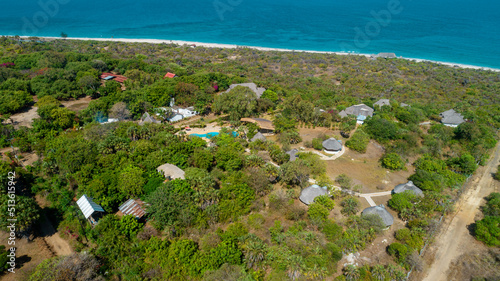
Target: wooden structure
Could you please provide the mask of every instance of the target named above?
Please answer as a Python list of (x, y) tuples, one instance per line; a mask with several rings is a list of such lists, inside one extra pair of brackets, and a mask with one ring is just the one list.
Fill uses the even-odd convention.
[(101, 218), (105, 211), (102, 207), (94, 202), (93, 202), (92, 198), (89, 197), (85, 195), (83, 195), (79, 200), (78, 198), (77, 204), (86, 219), (93, 225), (97, 224), (99, 219)]

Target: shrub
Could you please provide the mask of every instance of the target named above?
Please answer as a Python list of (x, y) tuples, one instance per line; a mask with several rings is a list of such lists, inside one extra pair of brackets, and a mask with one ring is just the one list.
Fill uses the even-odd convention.
[(500, 216), (487, 216), (476, 223), (475, 235), (477, 240), (481, 241), (485, 243), (490, 246), (500, 246)]
[(323, 140), (319, 138), (314, 138), (312, 141), (312, 147), (317, 150), (321, 150), (320, 151), (323, 149), (323, 145), (322, 144)]
[(261, 214), (252, 214), (250, 215), (249, 216), (247, 222), (249, 226), (255, 229), (260, 229), (265, 221), (264, 216)]
[(349, 140), (346, 141), (345, 145), (349, 148), (356, 151), (361, 153), (365, 153), (370, 139), (369, 135), (362, 130), (358, 129)]
[(331, 196), (325, 195), (320, 195), (322, 196), (317, 196), (314, 200), (314, 202), (320, 204), (326, 208), (327, 210), (331, 210), (334, 208), (335, 204), (335, 202), (329, 197)]
[(353, 197), (349, 197), (345, 199), (341, 202), (342, 209), (341, 212), (343, 215), (350, 216), (356, 214), (358, 211), (359, 204), (359, 200), (357, 198)]
[(352, 179), (351, 179), (345, 174), (340, 174), (335, 180), (340, 186), (341, 187), (345, 189), (350, 189), (352, 186)]
[(487, 202), (485, 206), (483, 206), (482, 211), (483, 212), (485, 216), (500, 216), (500, 193), (494, 192), (489, 195), (486, 199)]
[(326, 220), (323, 224), (321, 230), (323, 234), (324, 234), (328, 241), (334, 242), (340, 238), (341, 238), (342, 234), (342, 227), (334, 222), (333, 220)]
[(388, 169), (393, 170), (402, 170), (404, 167), (404, 162), (398, 154), (394, 153), (389, 153), (385, 155), (384, 155), (381, 160), (382, 166)]
[(300, 207), (292, 205), (291, 205), (286, 209), (285, 217), (289, 220), (299, 221), (304, 215), (306, 213), (305, 210)]
[(500, 164), (497, 168), (497, 172), (495, 173), (493, 177), (495, 177), (493, 178), (500, 181)]
[(311, 205), (310, 203), (307, 213), (309, 217), (315, 224), (319, 224), (326, 220), (328, 218), (329, 212), (327, 208), (322, 205), (318, 203), (312, 203)]
[(408, 248), (404, 245), (400, 243), (396, 242), (394, 243), (392, 243), (388, 248), (388, 253), (392, 256), (399, 262), (401, 263), (405, 261), (408, 254)]
[(327, 250), (330, 251), (331, 255), (331, 258), (336, 262), (340, 261), (342, 258), (343, 257), (342, 250), (340, 247), (333, 243), (328, 243), (326, 246)]

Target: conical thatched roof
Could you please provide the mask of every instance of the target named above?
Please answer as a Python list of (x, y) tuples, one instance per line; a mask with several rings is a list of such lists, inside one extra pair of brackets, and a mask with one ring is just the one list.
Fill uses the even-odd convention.
[(163, 174), (166, 178), (170, 178), (171, 180), (179, 178), (181, 179), (185, 179), (185, 173), (183, 170), (172, 164), (167, 164), (169, 163), (161, 165), (157, 169), (157, 171)]
[(254, 142), (258, 140), (265, 141), (267, 140), (265, 136), (261, 133), (259, 132), (249, 141)]
[(332, 151), (338, 151), (342, 150), (342, 146), (340, 142), (334, 138), (330, 138), (324, 141), (323, 141), (322, 145), (325, 150)]
[(398, 185), (394, 188), (392, 193), (397, 194), (395, 193), (400, 193), (404, 192), (408, 190), (411, 191), (417, 195), (421, 197), (424, 197), (423, 191), (421, 189), (414, 185), (415, 184), (411, 181), (409, 181), (409, 182), (401, 184)]
[(328, 191), (326, 187), (321, 187), (317, 185), (312, 185), (302, 190), (300, 197), (299, 196), (300, 201), (307, 205), (313, 203), (315, 198), (322, 195), (327, 195)]
[(139, 122), (139, 126), (140, 124), (141, 126), (147, 123), (160, 123), (162, 122), (158, 120), (151, 116), (149, 115), (151, 114), (147, 113), (148, 112), (144, 113)]
[(295, 161), (297, 158), (297, 153), (300, 151), (297, 149), (293, 149), (286, 152), (289, 156), (290, 154), (290, 158), (289, 161)]
[(380, 99), (380, 100), (374, 103), (374, 105), (377, 105), (381, 107), (384, 106), (391, 106), (390, 104), (390, 100), (388, 99)]
[(374, 214), (379, 216), (387, 227), (392, 225), (394, 221), (394, 219), (392, 215), (387, 211), (384, 205), (378, 205), (380, 206), (375, 206), (367, 208), (362, 211), (361, 215), (369, 215)]

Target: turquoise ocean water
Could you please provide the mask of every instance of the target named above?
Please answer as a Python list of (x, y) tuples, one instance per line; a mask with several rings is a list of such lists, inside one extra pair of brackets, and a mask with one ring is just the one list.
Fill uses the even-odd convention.
[(60, 36), (61, 32), (67, 33), (69, 37), (140, 38), (179, 40), (305, 50), (330, 51), (350, 51), (360, 53), (394, 52), (399, 56), (500, 68), (500, 1), (494, 0), (341, 0), (193, 0), (170, 1), (148, 0), (137, 1), (55, 0), (24, 0), (20, 1), (2, 1), (0, 16), (0, 35)]

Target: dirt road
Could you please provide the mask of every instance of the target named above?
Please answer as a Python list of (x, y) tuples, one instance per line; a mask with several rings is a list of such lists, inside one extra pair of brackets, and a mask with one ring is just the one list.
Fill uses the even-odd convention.
[(478, 212), (483, 198), (494, 191), (492, 173), (496, 172), (500, 156), (500, 142), (495, 149), (494, 153), (487, 166), (479, 168), (478, 173), (470, 183), (465, 193), (459, 201), (456, 207), (456, 212), (444, 224), (434, 243), (433, 248), (436, 248), (434, 260), (427, 271), (427, 276), (422, 280), (427, 281), (433, 281), (448, 280), (447, 273), (452, 261), (456, 259), (469, 250), (467, 246), (473, 244), (475, 238), (471, 236), (467, 226), (475, 222), (475, 217)]

